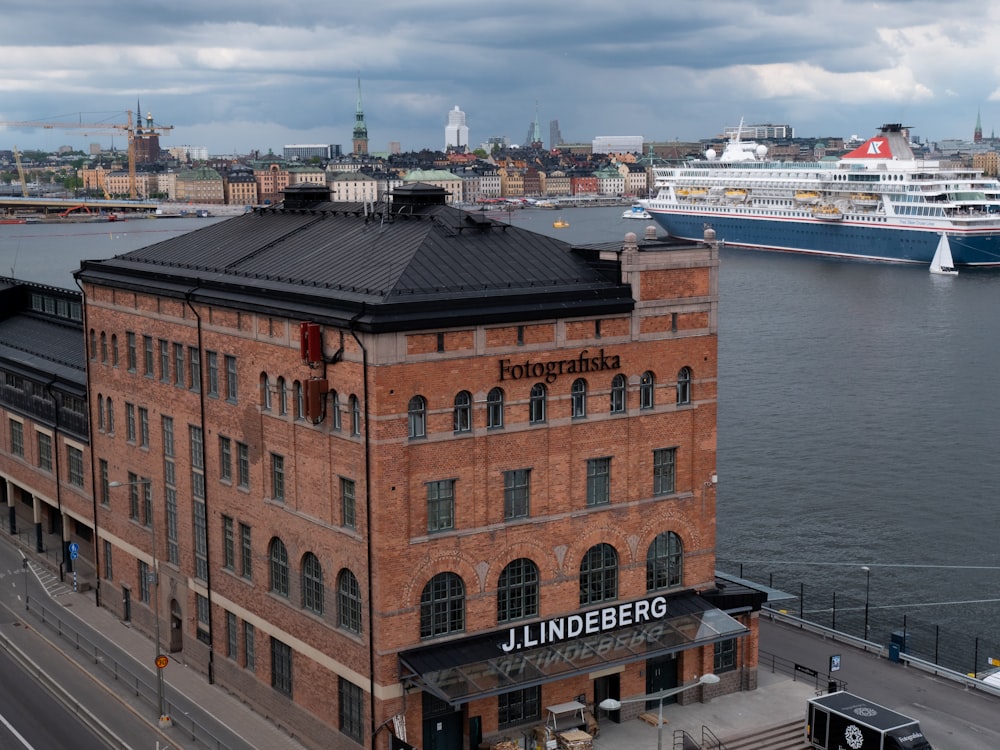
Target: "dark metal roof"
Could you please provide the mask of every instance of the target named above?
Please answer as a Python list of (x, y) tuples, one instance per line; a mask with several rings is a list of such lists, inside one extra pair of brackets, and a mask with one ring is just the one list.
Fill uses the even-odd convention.
[(404, 200), (386, 204), (336, 203), (286, 200), (286, 204), (233, 218), (108, 260), (84, 262), (77, 276), (83, 281), (182, 295), (201, 300), (338, 322), (353, 320), (359, 327), (374, 330), (400, 330), (452, 324), (610, 313), (632, 310), (631, 288), (613, 279), (564, 242), (444, 205), (425, 202), (430, 191), (416, 189)]

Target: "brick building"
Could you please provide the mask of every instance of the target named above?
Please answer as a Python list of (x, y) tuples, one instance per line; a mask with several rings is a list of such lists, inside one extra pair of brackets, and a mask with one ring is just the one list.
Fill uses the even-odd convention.
[[(157, 609), (165, 626), (163, 649), (283, 723), (312, 747), (389, 747), (388, 735), (406, 726), (408, 743), (423, 748), (465, 748), (502, 735), (516, 736), (545, 721), (549, 705), (640, 697), (714, 671), (723, 681), (683, 693), (687, 702), (756, 685), (757, 592), (715, 584), (715, 491), (717, 247), (627, 236), (623, 243), (579, 248), (446, 206), (442, 188), (417, 184), (397, 188), (387, 210), (326, 202), (326, 188), (289, 189), (285, 202), (105, 261), (86, 261), (78, 272), (85, 312), (89, 442), (78, 441), (95, 480), (72, 490), (82, 564), (93, 567), (99, 602), (150, 632)], [(10, 498), (38, 483), (11, 453), (12, 427), (0, 442), (0, 465)], [(620, 721), (642, 710), (637, 702), (606, 718)], [(39, 508), (55, 502), (48, 489), (34, 496)], [(18, 408), (3, 401), (10, 421)]]

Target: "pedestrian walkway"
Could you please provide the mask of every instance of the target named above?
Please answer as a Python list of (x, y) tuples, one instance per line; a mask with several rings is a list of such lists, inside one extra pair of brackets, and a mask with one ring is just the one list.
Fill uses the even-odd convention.
[[(184, 715), (173, 716), (174, 726), (160, 730), (166, 742), (175, 747), (193, 747), (190, 729), (193, 721), (204, 727), (219, 725), (227, 730), (212, 747), (240, 750), (247, 748), (274, 750), (306, 750), (302, 743), (217, 685), (211, 685), (203, 674), (191, 669), (171, 654), (171, 661), (164, 671), (165, 693), (170, 714), (183, 704)], [(110, 641), (108, 648), (117, 648), (123, 659), (131, 661), (128, 667), (132, 673), (146, 676), (144, 682), (155, 684), (154, 649), (152, 640), (120, 620), (107, 609), (97, 607), (92, 591), (78, 592), (43, 565), (30, 561), (29, 568), (34, 581), (30, 590), (31, 598), (25, 619), (37, 634), (72, 657), (75, 650), (59, 631), (61, 622), (85, 635), (90, 642)], [(134, 687), (119, 681), (114, 683), (122, 701), (130, 705), (136, 714), (147, 717), (150, 726), (157, 727), (158, 713), (155, 703), (142, 696), (137, 696)], [(85, 655), (76, 660), (97, 679), (107, 682), (108, 669)], [(45, 622), (39, 620), (45, 608)]]

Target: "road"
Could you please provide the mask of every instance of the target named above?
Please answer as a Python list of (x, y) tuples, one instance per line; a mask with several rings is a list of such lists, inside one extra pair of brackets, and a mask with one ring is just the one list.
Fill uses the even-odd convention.
[(995, 750), (1000, 747), (1000, 699), (980, 691), (969, 690), (950, 680), (876, 656), (795, 628), (761, 618), (760, 649), (816, 670), (825, 677), (831, 655), (841, 655), (841, 669), (834, 676), (846, 684), (846, 690), (918, 720), (925, 734), (935, 749), (941, 748), (959, 750)]
[(46, 750), (52, 748), (72, 748), (76, 750), (104, 750), (107, 746), (105, 742), (97, 737), (87, 726), (71, 713), (18, 664), (4, 652), (0, 651), (0, 723), (0, 748), (15, 748), (27, 750)]

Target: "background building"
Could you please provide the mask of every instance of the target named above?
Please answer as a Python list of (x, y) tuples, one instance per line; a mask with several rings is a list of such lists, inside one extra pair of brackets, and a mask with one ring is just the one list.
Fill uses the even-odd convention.
[(470, 150), (469, 129), (466, 123), (466, 114), (456, 105), (448, 114), (448, 123), (445, 128), (445, 151), (450, 149), (459, 150)]

